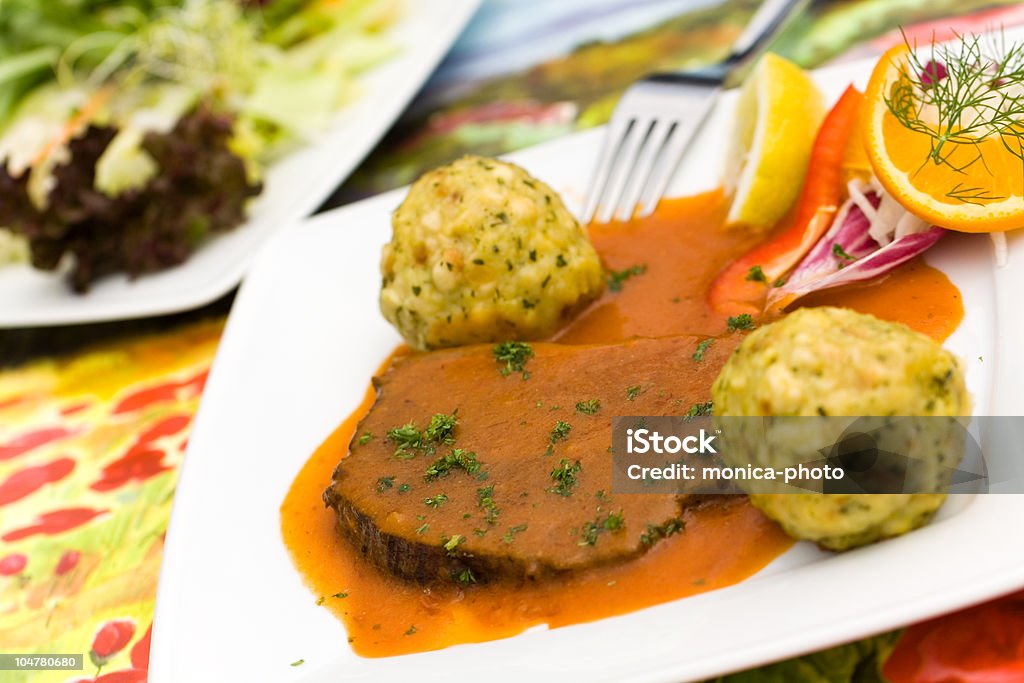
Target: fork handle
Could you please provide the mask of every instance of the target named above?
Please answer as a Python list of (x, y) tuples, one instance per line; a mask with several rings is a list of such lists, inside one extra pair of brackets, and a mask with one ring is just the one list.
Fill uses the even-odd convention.
[(809, 0), (764, 0), (761, 4), (737, 40), (731, 46), (730, 53), (725, 62), (731, 65), (735, 65), (745, 61), (761, 50), (770, 39), (776, 35), (789, 18), (809, 4)]
[(767, 44), (795, 14), (809, 4), (811, 0), (764, 0), (739, 37), (733, 44), (726, 59), (716, 64), (703, 68), (678, 72), (663, 72), (650, 75), (646, 80), (658, 82), (678, 84), (689, 84), (730, 87), (741, 81), (752, 58), (762, 50)]

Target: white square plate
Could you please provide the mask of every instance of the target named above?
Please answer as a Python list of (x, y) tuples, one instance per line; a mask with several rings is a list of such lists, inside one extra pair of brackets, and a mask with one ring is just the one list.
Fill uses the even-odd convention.
[[(701, 679), (849, 641), (975, 602), (1024, 585), (1024, 495), (954, 496), (934, 523), (909, 535), (840, 555), (827, 554), (801, 543), (752, 578), (737, 585), (618, 617), (553, 630), (535, 629), (512, 638), (393, 658), (363, 659), (350, 652), (342, 624), (315, 602), (294, 568), (279, 535), (279, 506), (296, 472), (325, 437), (361, 400), (373, 371), (400, 340), (377, 311), (379, 252), (390, 236), (389, 215), (404, 195), (398, 190), (318, 217), (279, 235), (255, 263), (235, 304), (202, 402), (176, 496), (160, 582), (150, 675), (152, 683), (187, 681), (508, 681), (674, 681)], [(946, 272), (961, 289), (967, 314), (947, 345), (965, 359), (978, 414), (1024, 415), (1023, 328), (1014, 299), (1024, 288), (1024, 238), (1012, 238), (1008, 267), (996, 269), (985, 236), (950, 236), (929, 255), (929, 261)], [(601, 130), (568, 137), (511, 157), (561, 191), (572, 209), (578, 207), (601, 141)], [(715, 186), (735, 98), (725, 98), (684, 164), (673, 191), (674, 195)], [(815, 78), (832, 99), (852, 80), (863, 86), (871, 64), (857, 64), (819, 72)]]
[(72, 293), (63, 281), (63, 275), (37, 271), (26, 265), (0, 266), (0, 328), (73, 324), (158, 315), (197, 307), (214, 300), (236, 286), (258, 250), (282, 227), (290, 226), (313, 211), (356, 167), (395, 121), (447, 52), (479, 5), (480, 0), (406, 1), (401, 18), (387, 33), (400, 50), (396, 56), (366, 74), (360, 81), (361, 94), (341, 111), (331, 128), (318, 139), (283, 157), (266, 170), (263, 193), (249, 206), (247, 221), (231, 232), (220, 235), (204, 245), (182, 265), (132, 280), (121, 274), (103, 278), (85, 296)]

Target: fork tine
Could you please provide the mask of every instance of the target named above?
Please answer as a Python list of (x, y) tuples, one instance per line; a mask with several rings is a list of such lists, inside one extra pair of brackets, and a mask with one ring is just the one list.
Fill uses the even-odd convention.
[(636, 163), (631, 173), (630, 180), (618, 204), (616, 218), (621, 221), (628, 221), (635, 212), (642, 193), (649, 181), (663, 150), (665, 144), (672, 131), (673, 124), (662, 119), (657, 119), (653, 123), (638, 155)]
[(622, 143), (620, 152), (617, 156), (605, 194), (605, 200), (601, 205), (597, 218), (599, 222), (604, 223), (611, 221), (614, 216), (617, 204), (628, 184), (641, 149), (649, 134), (653, 121), (649, 118), (635, 118)]
[(579, 219), (582, 225), (588, 225), (593, 219), (609, 179), (614, 162), (631, 127), (633, 122), (629, 117), (613, 117), (605, 134), (601, 153), (587, 193), (585, 208)]
[(656, 159), (652, 168), (650, 179), (640, 201), (640, 205), (637, 215), (643, 217), (650, 215), (654, 211), (664, 194), (693, 136), (695, 127), (676, 120), (670, 129), (658, 159)]

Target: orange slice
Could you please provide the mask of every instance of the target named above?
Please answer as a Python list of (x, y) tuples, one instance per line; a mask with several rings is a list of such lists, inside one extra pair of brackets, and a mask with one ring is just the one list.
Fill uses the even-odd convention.
[(862, 98), (852, 132), (847, 138), (842, 165), (844, 187), (852, 180), (856, 179), (865, 182), (869, 181), (873, 173), (872, 167), (868, 157), (865, 142), (864, 125), (865, 121), (863, 97)]
[[(888, 50), (875, 67), (866, 92), (864, 130), (866, 150), (874, 173), (885, 189), (911, 213), (937, 226), (964, 232), (995, 232), (1024, 227), (1024, 160), (1007, 149), (1019, 146), (1017, 139), (991, 134), (981, 137), (965, 136), (948, 124), (940, 128), (938, 113), (930, 106), (919, 107), (911, 114), (916, 130), (906, 126), (908, 115), (897, 117), (890, 107), (890, 102), (917, 103), (927, 100), (919, 86), (923, 82), (919, 75), (920, 63), (915, 64), (908, 47), (901, 45)], [(955, 139), (943, 141), (936, 154), (934, 147), (944, 134)]]

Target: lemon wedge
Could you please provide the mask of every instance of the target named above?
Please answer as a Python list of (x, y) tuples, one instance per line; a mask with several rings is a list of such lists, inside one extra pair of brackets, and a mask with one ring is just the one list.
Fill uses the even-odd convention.
[(784, 217), (799, 196), (816, 134), (824, 115), (822, 96), (806, 71), (778, 55), (770, 53), (763, 56), (740, 91), (724, 184), (727, 192), (733, 196), (727, 218), (727, 226), (762, 232), (771, 229)]

